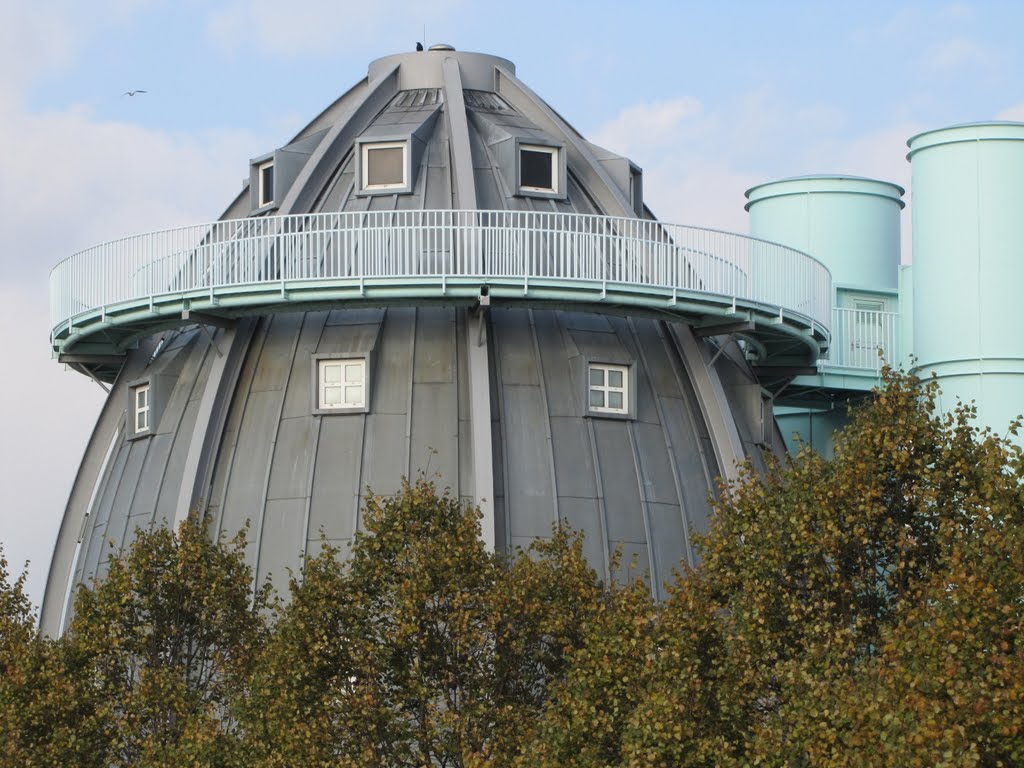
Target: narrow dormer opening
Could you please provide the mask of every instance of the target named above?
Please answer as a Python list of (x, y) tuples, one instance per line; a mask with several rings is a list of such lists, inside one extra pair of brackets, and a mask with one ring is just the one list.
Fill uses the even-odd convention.
[(368, 191), (398, 190), (408, 188), (407, 171), (408, 141), (392, 141), (375, 143), (363, 143), (361, 147), (362, 189)]
[(559, 148), (537, 145), (519, 144), (519, 187), (521, 191), (554, 194), (558, 194), (558, 158)]
[(138, 434), (147, 433), (150, 429), (150, 385), (146, 383), (137, 386), (131, 389), (132, 399), (133, 433)]
[(257, 167), (258, 187), (258, 203), (259, 207), (271, 205), (274, 201), (274, 163), (272, 159), (261, 164)]

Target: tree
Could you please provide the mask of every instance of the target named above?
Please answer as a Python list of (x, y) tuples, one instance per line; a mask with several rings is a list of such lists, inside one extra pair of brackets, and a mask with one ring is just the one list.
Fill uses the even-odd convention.
[(141, 531), (127, 555), (111, 557), (107, 576), (90, 589), (81, 588), (76, 597), (73, 620), (58, 647), (75, 699), (88, 704), (92, 716), (78, 724), (83, 731), (102, 734), (99, 764), (106, 766), (145, 766), (230, 765), (237, 759), (237, 741), (229, 704), (243, 685), (265, 633), (266, 589), (253, 590), (252, 574), (244, 559), (244, 530), (229, 546), (211, 538), (208, 524), (191, 515), (175, 532), (163, 526)]
[(7, 563), (0, 550), (0, 765), (24, 768), (45, 768), (56, 765), (103, 768), (108, 764), (103, 760), (104, 734), (87, 700), (78, 695), (79, 670), (65, 657), (63, 643), (39, 637), (30, 603), (24, 592), (25, 571), (11, 583)]
[[(1018, 446), (971, 425), (972, 410), (965, 406), (949, 417), (935, 413), (936, 386), (887, 369), (883, 386), (837, 438), (832, 461), (806, 449), (758, 474), (748, 467), (737, 481), (723, 487), (709, 534), (701, 541), (703, 564), (679, 576), (663, 606), (634, 605), (603, 631), (589, 626), (584, 652), (573, 653), (565, 684), (556, 685), (531, 752), (553, 755), (550, 764), (665, 766), (773, 765), (784, 766), (956, 765), (1005, 766), (1024, 764), (1024, 506), (1024, 463)], [(639, 649), (635, 658), (622, 653), (633, 642)]]
[(389, 499), (371, 496), (347, 561), (327, 541), (291, 580), (289, 600), (271, 605), (265, 588), (254, 591), (244, 557), (244, 531), (230, 544), (211, 539), (207, 525), (191, 517), (178, 531), (143, 530), (129, 553), (112, 556), (105, 580), (79, 592), (68, 634), (58, 641), (38, 638), (21, 577), (12, 581), (0, 552), (0, 753), (5, 765), (148, 766), (622, 766), (1012, 766), (1024, 764), (1024, 456), (1015, 444), (972, 426), (970, 407), (946, 416), (935, 412), (935, 386), (887, 369), (882, 387), (839, 436), (831, 461), (806, 450), (724, 486), (696, 568), (682, 568), (663, 603), (656, 603), (641, 578), (603, 586), (584, 561), (581, 539), (563, 528), (511, 557), (487, 552), (479, 536), (479, 512), (420, 478)]
[(337, 551), (324, 543), (321, 554), (307, 561), (301, 579), (292, 579), (290, 602), (283, 608), (254, 682), (246, 723), (259, 765), (326, 765), (451, 766), (508, 764), (543, 707), (549, 682), (562, 674), (566, 650), (577, 645), (600, 590), (596, 576), (583, 559), (581, 542), (563, 530), (510, 561), (486, 551), (480, 537), (479, 513), (421, 478), (390, 500), (371, 496), (364, 511), (365, 531), (356, 536), (348, 563), (340, 564)]

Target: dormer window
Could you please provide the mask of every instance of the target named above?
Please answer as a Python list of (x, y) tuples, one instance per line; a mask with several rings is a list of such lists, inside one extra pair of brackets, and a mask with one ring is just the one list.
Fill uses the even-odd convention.
[(127, 391), (128, 397), (126, 417), (126, 440), (132, 440), (148, 437), (154, 434), (159, 421), (163, 398), (160, 393), (165, 390), (160, 383), (160, 377), (153, 377), (129, 382)]
[(559, 148), (546, 146), (519, 144), (519, 187), (521, 191), (528, 192), (555, 194), (559, 194), (559, 169), (558, 165), (559, 155)]
[(274, 160), (270, 160), (257, 166), (258, 192), (258, 203), (259, 207), (270, 205), (274, 202)]
[(361, 143), (361, 189), (366, 192), (387, 191), (404, 191), (409, 187), (407, 174), (408, 164), (408, 141), (388, 141), (390, 142)]
[(150, 387), (147, 383), (131, 388), (133, 405), (132, 410), (134, 425), (133, 431), (137, 434), (148, 432), (150, 428)]

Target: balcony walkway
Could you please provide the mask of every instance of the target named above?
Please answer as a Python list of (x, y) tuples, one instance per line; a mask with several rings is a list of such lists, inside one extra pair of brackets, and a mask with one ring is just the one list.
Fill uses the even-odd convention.
[(730, 233), (645, 220), (573, 214), (502, 211), (415, 211), (274, 216), (232, 220), (136, 235), (87, 249), (60, 262), (51, 272), (51, 342), (55, 355), (101, 369), (105, 360), (110, 365), (140, 338), (159, 330), (194, 323), (197, 316), (226, 321), (244, 315), (324, 307), (435, 303), (472, 306), (485, 291), (492, 306), (537, 306), (659, 316), (693, 324), (705, 335), (733, 331), (745, 340), (759, 367), (812, 368), (828, 348), (832, 319), (830, 271), (814, 258), (785, 246)]

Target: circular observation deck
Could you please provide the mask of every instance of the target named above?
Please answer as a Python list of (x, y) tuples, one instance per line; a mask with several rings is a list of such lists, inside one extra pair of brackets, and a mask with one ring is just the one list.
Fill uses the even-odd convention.
[(410, 304), (554, 306), (605, 313), (660, 316), (696, 326), (702, 334), (736, 333), (747, 342), (748, 353), (760, 367), (812, 367), (828, 347), (831, 316), (831, 275), (825, 266), (809, 255), (778, 244), (725, 232), (638, 219), (574, 214), (473, 210), (414, 210), (311, 214), (245, 218), (146, 233), (98, 245), (65, 259), (51, 271), (51, 345), (61, 359), (87, 366), (101, 379), (116, 376), (118, 360), (138, 339), (164, 329), (202, 322), (227, 323), (240, 316), (322, 307)]

